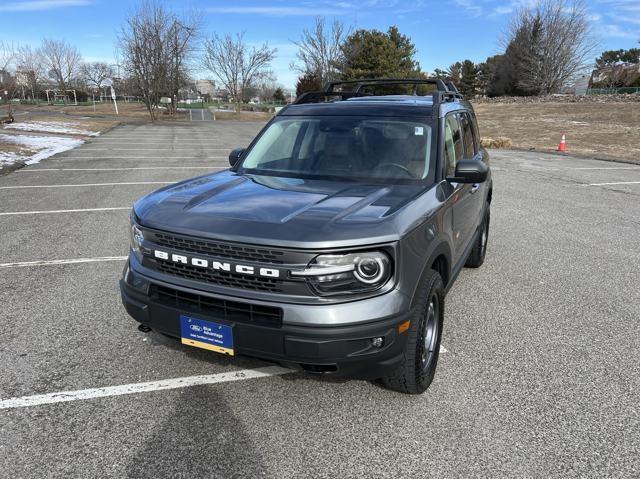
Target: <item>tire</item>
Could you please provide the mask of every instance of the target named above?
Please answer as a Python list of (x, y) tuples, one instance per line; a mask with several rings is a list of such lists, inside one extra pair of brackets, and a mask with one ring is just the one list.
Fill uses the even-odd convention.
[(490, 217), (490, 211), (489, 204), (486, 204), (485, 213), (479, 232), (478, 236), (465, 264), (465, 267), (474, 268), (480, 267), (484, 263), (489, 235)]
[(438, 362), (444, 314), (444, 285), (440, 276), (435, 270), (430, 270), (427, 276), (423, 281), (418, 292), (420, 298), (409, 318), (411, 322), (408, 330), (404, 355), (402, 364), (394, 371), (380, 380), (385, 387), (400, 392), (408, 394), (421, 394), (427, 389), (433, 380)]

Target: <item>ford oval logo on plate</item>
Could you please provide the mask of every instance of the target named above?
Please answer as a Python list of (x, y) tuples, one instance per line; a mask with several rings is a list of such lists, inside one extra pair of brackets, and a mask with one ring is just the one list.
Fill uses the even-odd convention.
[(232, 326), (204, 320), (185, 315), (180, 315), (181, 331), (181, 342), (184, 344), (209, 350), (228, 355), (234, 355), (233, 342), (233, 330)]

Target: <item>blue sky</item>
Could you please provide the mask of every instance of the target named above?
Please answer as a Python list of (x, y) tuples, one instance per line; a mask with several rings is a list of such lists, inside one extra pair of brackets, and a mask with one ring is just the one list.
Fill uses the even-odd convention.
[[(432, 71), (437, 67), (445, 68), (454, 61), (468, 58), (477, 62), (500, 51), (499, 38), (515, 9), (534, 0), (369, 0), (358, 2), (349, 0), (292, 2), (283, 0), (249, 1), (190, 0), (186, 1), (168, 0), (165, 5), (174, 10), (196, 9), (203, 14), (204, 34), (215, 31), (222, 33), (244, 31), (247, 42), (259, 44), (266, 41), (279, 52), (272, 67), (280, 82), (287, 87), (294, 86), (296, 74), (288, 68), (295, 55), (296, 48), (290, 41), (299, 38), (302, 28), (311, 26), (315, 16), (324, 16), (330, 21), (336, 18), (355, 28), (374, 28), (385, 30), (391, 25), (397, 25), (402, 32), (410, 36), (418, 47), (418, 58), (424, 71)], [(16, 43), (38, 44), (42, 37), (62, 38), (76, 45), (87, 60), (113, 61), (117, 33), (125, 18), (136, 7), (134, 2), (114, 0), (34, 0), (30, 1), (0, 0), (0, 39)], [(593, 29), (597, 36), (602, 50), (640, 46), (640, 0), (586, 0)]]

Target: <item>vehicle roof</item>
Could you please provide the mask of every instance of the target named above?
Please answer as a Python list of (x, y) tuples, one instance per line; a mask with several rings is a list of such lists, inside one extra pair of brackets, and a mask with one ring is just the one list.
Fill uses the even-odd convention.
[[(316, 103), (306, 103), (290, 105), (280, 111), (279, 116), (394, 116), (419, 117), (434, 117), (434, 110), (433, 98), (430, 94), (426, 96), (410, 95), (385, 95), (383, 96), (367, 96), (350, 98), (345, 100)], [(439, 108), (438, 116), (443, 117), (447, 112), (464, 109), (472, 110), (471, 105), (465, 100), (458, 100), (438, 104), (435, 108)]]

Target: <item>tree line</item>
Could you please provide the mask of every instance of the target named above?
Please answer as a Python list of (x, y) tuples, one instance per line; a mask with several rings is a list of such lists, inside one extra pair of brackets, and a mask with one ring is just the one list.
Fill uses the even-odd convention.
[[(174, 113), (179, 92), (192, 81), (191, 75), (193, 71), (208, 72), (236, 107), (257, 95), (264, 99), (285, 102), (284, 92), (270, 67), (278, 51), (267, 43), (252, 46), (245, 40), (244, 33), (205, 35), (199, 12), (174, 13), (161, 3), (144, 0), (125, 21), (118, 33), (116, 65), (100, 62), (85, 62), (77, 49), (63, 40), (45, 39), (37, 48), (0, 44), (0, 86), (2, 90), (21, 91), (22, 96), (38, 97), (44, 83), (61, 91), (75, 89), (86, 92), (117, 84), (118, 89), (143, 100), (152, 119), (156, 117), (163, 98), (171, 98), (167, 111)], [(429, 74), (422, 69), (417, 59), (417, 45), (394, 25), (383, 31), (375, 29), (354, 29), (337, 20), (329, 24), (324, 18), (317, 18), (311, 28), (304, 29), (295, 43), (298, 55), (290, 67), (298, 73), (296, 94), (319, 89), (328, 81), (368, 78), (423, 78), (432, 77), (450, 80), (466, 95), (541, 95), (559, 92), (580, 74), (585, 72), (596, 47), (590, 27), (586, 8), (582, 0), (541, 0), (522, 8), (514, 14), (500, 44), (502, 51), (479, 63), (466, 59)], [(595, 66), (600, 69), (614, 68), (638, 61), (639, 49), (603, 52)], [(12, 64), (16, 73), (12, 85), (6, 74)], [(608, 81), (615, 75), (604, 75)]]
[(580, 0), (541, 0), (536, 3), (522, 8), (515, 13), (501, 43), (503, 52), (487, 58), (484, 62), (476, 63), (468, 59), (456, 62), (445, 69), (438, 68), (431, 74), (423, 73), (415, 57), (416, 46), (393, 26), (386, 32), (360, 29), (352, 32), (337, 21), (329, 28), (322, 19), (318, 19), (314, 29), (304, 31), (298, 43), (298, 62), (292, 65), (301, 72), (297, 85), (297, 93), (315, 89), (328, 80), (347, 80), (355, 78), (396, 77), (416, 78), (428, 76), (452, 81), (464, 95), (541, 95), (559, 92), (589, 67), (589, 59), (597, 46), (592, 33), (585, 4)]

